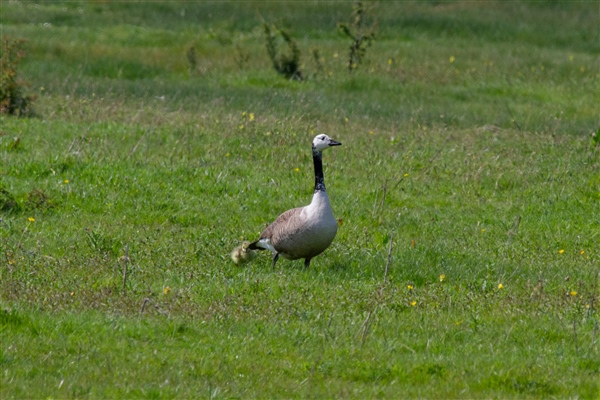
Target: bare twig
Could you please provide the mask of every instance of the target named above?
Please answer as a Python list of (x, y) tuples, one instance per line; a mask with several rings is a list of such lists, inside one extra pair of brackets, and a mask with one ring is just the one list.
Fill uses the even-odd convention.
[(140, 312), (140, 314), (143, 314), (145, 310), (146, 306), (150, 301), (150, 299), (149, 298), (145, 298), (142, 305)]
[(521, 219), (521, 215), (518, 215), (514, 222), (513, 223), (512, 227), (508, 230), (507, 235), (508, 236), (507, 243), (508, 248), (511, 244), (513, 236), (517, 235)]
[(371, 316), (374, 310), (371, 310), (368, 315), (363, 324), (362, 328), (362, 335), (361, 342), (362, 340), (362, 345), (364, 345), (367, 336), (370, 329), (371, 323)]
[(127, 274), (129, 259), (129, 244), (127, 243), (125, 248), (125, 252), (123, 266), (123, 291), (125, 292), (126, 290)]
[(577, 335), (576, 322), (574, 319), (573, 324), (573, 332), (574, 340), (575, 350), (577, 354), (578, 352), (578, 344)]
[(375, 198), (373, 206), (372, 218), (374, 218), (376, 214), (377, 208), (377, 203), (379, 191), (377, 189), (376, 191)]
[(387, 262), (385, 267), (384, 278), (384, 283), (388, 282), (387, 281), (388, 271), (391, 260), (391, 254), (393, 246), (394, 230), (395, 229), (392, 229), (388, 251), (387, 258)]
[(382, 212), (385, 204), (385, 200), (387, 191), (387, 183), (388, 181), (387, 178), (382, 186), (382, 195), (378, 205), (377, 206), (378, 194), (379, 193), (377, 190), (375, 201), (373, 206), (373, 210), (372, 217), (375, 218), (376, 214)]
[(382, 197), (381, 199), (379, 208), (380, 212), (383, 211), (383, 208), (385, 204), (386, 195), (387, 191), (387, 180), (386, 178), (382, 187)]
[(75, 137), (72, 142), (67, 151), (67, 153), (70, 153), (74, 146), (77, 142), (81, 142), (84, 140), (85, 140), (87, 134), (90, 130), (93, 124), (90, 124), (86, 130), (81, 137)]
[(507, 103), (505, 103), (505, 105), (512, 119), (512, 121), (517, 127), (520, 132), (522, 131), (522, 129), (515, 117), (512, 111)]
[(145, 137), (149, 130), (145, 130), (141, 137), (140, 138), (134, 146), (130, 152), (128, 158), (132, 156), (135, 152), (137, 149), (139, 145)]

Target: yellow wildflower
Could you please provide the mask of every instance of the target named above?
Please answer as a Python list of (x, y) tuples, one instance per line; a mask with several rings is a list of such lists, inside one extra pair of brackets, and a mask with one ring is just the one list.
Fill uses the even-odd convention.
[(254, 113), (249, 113), (249, 118), (247, 119), (251, 122), (255, 120), (255, 116)]
[(455, 57), (454, 56), (450, 56), (449, 61), (451, 63), (453, 63), (455, 61)]
[(297, 166), (294, 170), (295, 172), (299, 172), (300, 170)]
[(586, 253), (584, 252), (586, 251), (582, 250), (580, 251), (580, 255), (582, 255)]
[(560, 253), (558, 254), (563, 254), (564, 253), (564, 249), (560, 249), (558, 252)]
[(499, 284), (498, 285), (498, 289), (503, 289), (504, 287), (505, 286), (501, 283)]
[(63, 183), (68, 184), (69, 182), (68, 178), (67, 180), (66, 178), (63, 182)]
[(29, 217), (28, 220), (30, 222), (35, 222), (35, 218), (31, 217)]
[(411, 285), (407, 285), (407, 287), (409, 290), (413, 290), (413, 286)]
[(446, 279), (446, 275), (444, 274), (442, 274), (439, 276), (440, 282), (442, 282)]
[(408, 177), (410, 175), (408, 173), (404, 173), (403, 175), (404, 177)]
[(416, 301), (412, 301), (410, 304), (412, 305), (410, 306), (414, 306), (412, 307), (416, 306), (417, 302)]
[(569, 295), (573, 297), (575, 297), (577, 295), (577, 291), (573, 290), (571, 291), (570, 291)]
[(171, 288), (168, 286), (167, 286), (163, 289), (163, 293), (166, 295), (167, 295), (171, 292)]

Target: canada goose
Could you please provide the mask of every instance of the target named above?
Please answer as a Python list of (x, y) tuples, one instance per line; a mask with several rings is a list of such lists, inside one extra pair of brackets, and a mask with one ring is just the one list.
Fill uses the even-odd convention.
[(244, 264), (249, 261), (255, 258), (256, 254), (255, 250), (249, 250), (250, 241), (243, 241), (241, 245), (235, 248), (231, 253), (231, 257), (234, 263), (239, 265)]
[(337, 231), (337, 222), (333, 214), (325, 186), (322, 163), (322, 151), (330, 147), (342, 145), (324, 134), (318, 134), (312, 142), (312, 150), (315, 175), (315, 184), (313, 198), (309, 205), (289, 210), (282, 214), (264, 230), (257, 241), (250, 243), (248, 248), (252, 250), (268, 250), (273, 253), (272, 268), (274, 269), (277, 260), (280, 255), (289, 260), (305, 259), (305, 269), (309, 267), (310, 260), (324, 251), (332, 243)]

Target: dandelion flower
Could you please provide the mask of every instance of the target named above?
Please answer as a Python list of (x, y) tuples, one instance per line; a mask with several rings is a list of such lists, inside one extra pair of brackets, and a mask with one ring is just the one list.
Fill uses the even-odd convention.
[(450, 56), (449, 61), (451, 63), (453, 63), (455, 61), (455, 57), (454, 56)]
[(242, 117), (246, 117), (247, 113), (245, 110), (243, 113), (242, 111)]
[(68, 178), (67, 180), (66, 178), (63, 182), (64, 184), (68, 184), (69, 182)]
[(375, 134), (374, 133), (374, 131), (370, 130), (369, 133), (371, 135)]
[(413, 290), (413, 286), (411, 285), (407, 285), (408, 290)]
[(300, 170), (297, 166), (294, 170), (295, 172), (299, 172)]
[(255, 120), (255, 116), (254, 113), (250, 113), (249, 116), (248, 120), (251, 122)]
[(412, 301), (410, 304), (412, 305), (410, 306), (414, 306), (412, 307), (416, 306), (417, 302), (416, 301)]
[(586, 251), (582, 250), (580, 251), (580, 255), (582, 255), (586, 253), (584, 252)]
[(35, 218), (31, 217), (29, 217), (28, 220), (30, 222), (35, 222)]
[(393, 64), (393, 60), (391, 59), (392, 58), (388, 59), (388, 65), (392, 65)]
[(560, 249), (558, 252), (560, 253), (558, 254), (563, 254), (564, 253), (564, 249)]
[(442, 274), (439, 276), (440, 282), (442, 282), (446, 279), (446, 275), (444, 274)]
[(573, 290), (569, 292), (569, 294), (571, 297), (575, 297), (577, 295), (577, 291)]
[(501, 283), (499, 284), (498, 285), (498, 289), (503, 289), (504, 287), (505, 286)]
[(226, 153), (226, 157), (229, 157), (230, 155), (230, 153)]
[(164, 288), (163, 291), (164, 294), (167, 295), (171, 292), (171, 288), (168, 286)]
[(404, 173), (403, 175), (404, 177), (408, 177), (410, 175), (408, 173)]

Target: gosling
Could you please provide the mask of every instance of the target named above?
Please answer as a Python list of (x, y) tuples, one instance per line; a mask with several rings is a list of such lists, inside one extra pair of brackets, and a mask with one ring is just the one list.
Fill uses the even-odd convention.
[(233, 262), (237, 265), (242, 265), (252, 260), (256, 257), (256, 251), (249, 249), (250, 243), (249, 241), (243, 241), (241, 245), (235, 248), (231, 253), (231, 258)]

